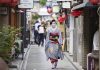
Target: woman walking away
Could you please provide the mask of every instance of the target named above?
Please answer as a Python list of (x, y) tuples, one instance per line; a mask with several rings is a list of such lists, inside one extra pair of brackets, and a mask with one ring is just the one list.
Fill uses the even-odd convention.
[(48, 29), (46, 38), (45, 51), (47, 58), (48, 60), (49, 58), (52, 64), (52, 69), (55, 69), (57, 65), (58, 61), (58, 59), (63, 59), (63, 56), (61, 48), (62, 46), (62, 38), (61, 33), (57, 26), (57, 24), (55, 20), (52, 20), (51, 25), (52, 26)]

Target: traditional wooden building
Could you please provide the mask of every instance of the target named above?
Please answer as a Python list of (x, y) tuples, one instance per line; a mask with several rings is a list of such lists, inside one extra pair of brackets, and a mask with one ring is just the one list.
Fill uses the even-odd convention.
[(15, 26), (16, 27), (18, 23), (17, 24), (18, 19), (17, 16), (18, 18), (17, 13), (18, 15), (17, 10), (17, 5), (19, 4), (19, 0), (0, 0), (0, 22), (1, 26), (3, 24), (8, 24), (12, 26)]
[(73, 4), (71, 11), (71, 16), (73, 16), (74, 22), (73, 38), (73, 51), (74, 49), (73, 54), (73, 61), (80, 63), (78, 64), (81, 65), (84, 70), (87, 70), (87, 54), (92, 52), (93, 46), (93, 38), (94, 34), (96, 31), (97, 30), (96, 25), (98, 24), (99, 18), (98, 13), (97, 15), (97, 10), (99, 6), (100, 1), (98, 0), (75, 0), (72, 2)]

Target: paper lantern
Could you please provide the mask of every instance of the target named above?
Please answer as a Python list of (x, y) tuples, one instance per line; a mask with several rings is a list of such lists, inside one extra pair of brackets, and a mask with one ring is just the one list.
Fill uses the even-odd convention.
[(0, 4), (5, 4), (10, 6), (14, 6), (18, 5), (19, 1), (20, 0), (0, 0)]
[(95, 5), (99, 3), (100, 1), (98, 0), (89, 0), (91, 4)]
[(47, 7), (47, 11), (48, 13), (52, 13), (52, 8), (51, 7)]
[(15, 7), (17, 4), (18, 6), (19, 0), (11, 0), (11, 3), (8, 5)]
[(58, 20), (60, 24), (63, 24), (66, 18), (65, 16), (61, 16), (57, 18), (59, 19)]
[(0, 0), (0, 4), (7, 4), (11, 2), (11, 0)]
[(76, 10), (71, 13), (74, 17), (77, 17), (81, 15), (82, 11)]

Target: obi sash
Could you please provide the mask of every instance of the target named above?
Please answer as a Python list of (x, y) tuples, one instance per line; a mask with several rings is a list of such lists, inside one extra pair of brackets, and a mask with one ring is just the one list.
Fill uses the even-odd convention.
[(59, 37), (58, 33), (50, 33), (49, 40), (51, 40), (52, 43), (58, 43), (58, 39)]

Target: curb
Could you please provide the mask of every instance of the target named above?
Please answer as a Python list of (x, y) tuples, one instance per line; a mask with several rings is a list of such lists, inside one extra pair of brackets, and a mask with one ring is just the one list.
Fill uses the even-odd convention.
[(23, 70), (22, 67), (23, 69), (23, 65), (25, 61), (25, 59), (29, 50), (31, 45), (29, 45), (25, 53), (24, 54), (24, 58), (21, 63), (19, 69), (19, 70)]
[(77, 64), (76, 66), (77, 62), (73, 62), (70, 58), (70, 55), (69, 57), (68, 53), (64, 53), (65, 56), (74, 67), (76, 70), (83, 70), (83, 69), (78, 68)]

